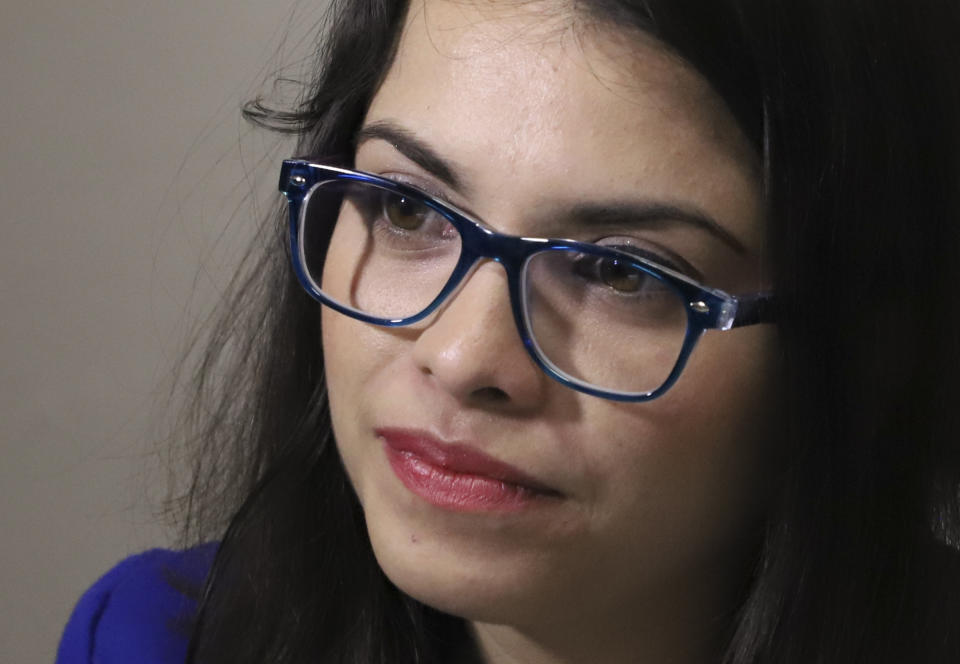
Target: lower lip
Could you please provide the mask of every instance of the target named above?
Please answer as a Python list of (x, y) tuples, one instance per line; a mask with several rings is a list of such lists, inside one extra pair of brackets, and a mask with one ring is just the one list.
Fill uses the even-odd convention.
[(473, 512), (492, 511), (511, 512), (528, 508), (548, 496), (543, 492), (488, 477), (454, 472), (434, 465), (412, 452), (396, 450), (384, 444), (385, 453), (393, 471), (404, 485), (413, 493), (434, 505), (452, 511)]

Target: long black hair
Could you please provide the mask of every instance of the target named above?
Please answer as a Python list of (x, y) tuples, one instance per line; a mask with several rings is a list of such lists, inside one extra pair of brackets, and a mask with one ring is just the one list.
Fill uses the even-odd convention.
[[(777, 435), (768, 442), (778, 451), (777, 495), (768, 508), (766, 531), (723, 657), (730, 663), (960, 662), (958, 547), (960, 543), (960, 380), (960, 315), (955, 296), (960, 271), (960, 4), (933, 0), (712, 0), (574, 0), (571, 10), (626, 30), (645, 31), (700, 71), (724, 100), (761, 156), (768, 220), (767, 242), (778, 300), (783, 383)], [(200, 599), (188, 660), (204, 664), (220, 662), (429, 663), (470, 656), (472, 646), (464, 622), (409, 599), (385, 578), (373, 556), (357, 500), (346, 478), (332, 438), (323, 372), (319, 305), (300, 289), (287, 264), (286, 217), (281, 209), (262, 234), (222, 311), (196, 378), (198, 397), (186, 420), (197, 448), (194, 481), (181, 499), (187, 539), (219, 538), (218, 554)], [(352, 159), (354, 135), (393, 56), (407, 4), (394, 0), (334, 0), (320, 44), (315, 75), (298, 107), (283, 110), (257, 101), (246, 108), (250, 120), (299, 135), (299, 154)]]

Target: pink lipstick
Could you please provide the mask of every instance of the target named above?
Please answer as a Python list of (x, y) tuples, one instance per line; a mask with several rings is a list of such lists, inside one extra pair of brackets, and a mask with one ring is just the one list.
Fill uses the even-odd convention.
[(436, 506), (455, 511), (514, 511), (526, 508), (543, 499), (560, 497), (560, 493), (547, 487), (525, 473), (466, 444), (441, 442), (425, 432), (405, 429), (379, 428), (374, 432), (383, 440), (385, 453), (393, 471), (410, 491)]

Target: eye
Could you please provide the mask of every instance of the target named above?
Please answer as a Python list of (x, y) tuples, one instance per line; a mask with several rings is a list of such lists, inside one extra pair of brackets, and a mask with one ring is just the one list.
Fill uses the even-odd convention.
[(649, 274), (637, 268), (628, 262), (618, 259), (600, 259), (598, 267), (599, 277), (604, 284), (621, 293), (635, 293), (642, 289), (653, 278)]
[(395, 227), (408, 231), (414, 231), (420, 229), (432, 213), (430, 209), (419, 203), (412, 201), (408, 198), (391, 194), (385, 194), (382, 199), (382, 209), (384, 217)]
[(573, 273), (595, 284), (600, 284), (621, 295), (648, 294), (653, 291), (662, 289), (663, 285), (657, 278), (632, 263), (629, 259), (605, 258), (586, 254), (582, 254), (573, 259)]
[[(694, 267), (674, 250), (658, 243), (631, 237), (612, 237), (602, 239), (596, 243), (601, 246), (616, 250), (633, 257), (640, 259), (641, 263), (651, 262), (655, 265), (686, 276), (699, 283), (703, 281), (703, 275)], [(647, 273), (627, 259), (622, 259), (615, 261), (619, 267), (611, 268), (613, 273), (628, 269), (636, 271), (642, 276)]]

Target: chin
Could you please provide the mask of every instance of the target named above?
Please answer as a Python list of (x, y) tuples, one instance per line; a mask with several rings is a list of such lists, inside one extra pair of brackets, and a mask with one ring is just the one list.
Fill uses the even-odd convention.
[[(518, 624), (541, 604), (543, 594), (540, 581), (544, 564), (541, 557), (516, 549), (509, 551), (478, 538), (472, 542), (419, 528), (415, 530), (395, 519), (379, 519), (368, 516), (367, 521), (372, 547), (378, 563), (388, 578), (404, 593), (437, 610), (472, 621)], [(539, 559), (540, 575), (532, 564)]]

